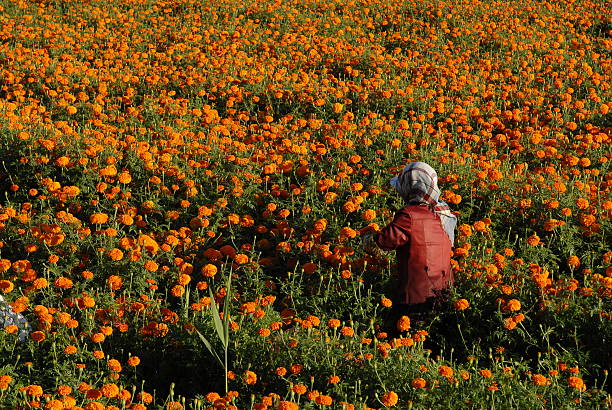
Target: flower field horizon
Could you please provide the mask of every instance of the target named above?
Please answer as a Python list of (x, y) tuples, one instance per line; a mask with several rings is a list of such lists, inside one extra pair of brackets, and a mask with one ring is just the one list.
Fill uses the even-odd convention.
[[(241, 0), (207, 2), (188, 0), (13, 0), (0, 2), (0, 400), (0, 409), (259, 409), (467, 409), (610, 408), (612, 260), (610, 140), (612, 133), (612, 10), (606, 1), (553, 1)], [(459, 219), (451, 262), (455, 280), (448, 308), (425, 320), (391, 318), (397, 278), (394, 252), (372, 255), (363, 250), (360, 237), (384, 227), (403, 203), (388, 181), (411, 161), (425, 161), (437, 170), (442, 196)]]

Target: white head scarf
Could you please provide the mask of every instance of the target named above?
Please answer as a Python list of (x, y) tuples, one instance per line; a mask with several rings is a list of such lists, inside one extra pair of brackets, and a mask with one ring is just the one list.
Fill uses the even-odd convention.
[(414, 162), (407, 165), (398, 176), (394, 177), (390, 181), (391, 186), (401, 195), (408, 205), (427, 205), (432, 212), (439, 217), (443, 227), (451, 242), (454, 243), (454, 233), (457, 222), (457, 218), (452, 213), (447, 203), (439, 199), (441, 193), (437, 183), (438, 180), (436, 171), (429, 165), (423, 162)]

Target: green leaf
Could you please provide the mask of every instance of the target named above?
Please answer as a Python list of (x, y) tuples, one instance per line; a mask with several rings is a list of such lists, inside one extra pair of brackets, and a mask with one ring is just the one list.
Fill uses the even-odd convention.
[(230, 270), (226, 286), (227, 291), (225, 299), (223, 322), (224, 326), (223, 328), (224, 334), (224, 339), (226, 343), (224, 343), (224, 347), (227, 348), (229, 341), (229, 321), (230, 323), (229, 314), (229, 309), (231, 301), (231, 279), (232, 273)]
[[(212, 290), (209, 287), (209, 292), (211, 300), (211, 306), (212, 316), (216, 331), (223, 345), (226, 346), (226, 340), (223, 323), (221, 321)], [(225, 319), (225, 314), (224, 317)]]
[(201, 340), (212, 355), (218, 360), (222, 367), (223, 366), (225, 365), (210, 343), (206, 338), (205, 336), (201, 334), (197, 329), (196, 332)]

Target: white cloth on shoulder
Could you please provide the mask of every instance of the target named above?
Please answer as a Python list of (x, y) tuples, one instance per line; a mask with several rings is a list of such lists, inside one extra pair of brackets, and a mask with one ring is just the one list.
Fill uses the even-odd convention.
[(29, 324), (26, 318), (22, 314), (14, 312), (14, 311), (5, 299), (0, 294), (0, 329), (3, 329), (8, 326), (13, 325), (17, 326), (18, 330), (18, 337), (21, 342), (25, 341), (28, 337), (31, 329)]

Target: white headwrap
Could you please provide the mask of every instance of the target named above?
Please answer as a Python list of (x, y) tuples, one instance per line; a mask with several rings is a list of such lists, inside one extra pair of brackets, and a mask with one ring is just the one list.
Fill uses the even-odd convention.
[(457, 222), (457, 218), (452, 213), (447, 203), (439, 199), (441, 193), (437, 183), (438, 180), (436, 171), (429, 165), (423, 162), (414, 162), (407, 165), (398, 176), (391, 179), (390, 184), (402, 197), (408, 205), (427, 205), (432, 212), (440, 218), (443, 227), (452, 243), (454, 243), (454, 233)]

